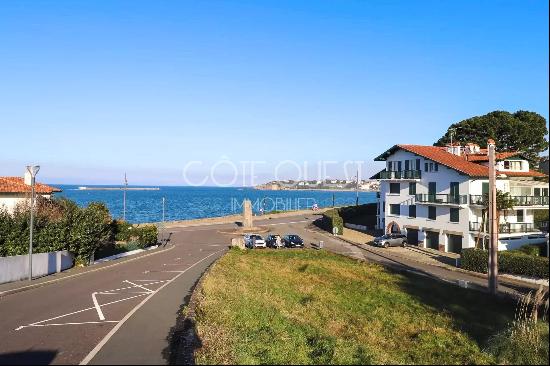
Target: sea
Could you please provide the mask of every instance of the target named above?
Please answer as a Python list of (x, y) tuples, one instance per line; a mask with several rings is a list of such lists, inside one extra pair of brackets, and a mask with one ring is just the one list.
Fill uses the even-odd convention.
[[(314, 204), (321, 208), (335, 206), (355, 205), (356, 201), (356, 191), (291, 190), (262, 190), (246, 187), (190, 187), (160, 186), (158, 190), (126, 190), (126, 220), (132, 223), (146, 223), (161, 222), (164, 214), (164, 221), (171, 221), (218, 217), (242, 213), (242, 203), (244, 199), (251, 199), (254, 213), (258, 214), (262, 212), (310, 209)], [(76, 185), (53, 185), (63, 190), (55, 197), (65, 197), (74, 201), (80, 206), (85, 206), (92, 202), (102, 202), (108, 207), (113, 218), (123, 218), (123, 190), (82, 190)], [(376, 202), (376, 192), (369, 192), (359, 191), (359, 204)], [(85, 186), (91, 188), (101, 188), (107, 186)], [(140, 188), (137, 186), (129, 186), (129, 188)], [(121, 186), (108, 186), (121, 188)]]

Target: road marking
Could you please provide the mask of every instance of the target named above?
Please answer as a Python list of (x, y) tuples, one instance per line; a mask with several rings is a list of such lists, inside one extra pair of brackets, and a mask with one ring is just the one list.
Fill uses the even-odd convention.
[(134, 285), (134, 286), (142, 289), (149, 292), (150, 293), (154, 292), (153, 291), (143, 286), (139, 285), (127, 280), (124, 281), (124, 282)]
[[(65, 314), (48, 319), (29, 324), (29, 325), (24, 326), (20, 326), (14, 330), (19, 330), (30, 326), (34, 326), (40, 324), (50, 321), (62, 318), (68, 316), (73, 315), (87, 311), (93, 310), (96, 308), (94, 307), (90, 307), (85, 309), (84, 309)], [(141, 295), (137, 295), (122, 299), (102, 304), (99, 306), (103, 307), (124, 301), (130, 300), (135, 298), (144, 296), (146, 294), (139, 294)]]
[(98, 314), (99, 319), (102, 321), (106, 320), (105, 319), (104, 315), (98, 302), (96, 297), (97, 293), (98, 292), (94, 292), (93, 294), (92, 292), (92, 298), (94, 305), (95, 308)]
[(174, 281), (189, 270), (210, 257), (223, 251), (221, 250), (216, 252), (212, 253), (191, 265), (183, 271), (182, 271), (149, 295), (144, 299), (136, 306), (117, 324), (111, 330), (96, 346), (80, 363), (80, 365), (87, 365), (104, 346), (111, 338), (130, 317), (138, 310), (150, 299), (157, 293)]
[(14, 330), (16, 330), (17, 331), (24, 328), (33, 327), (43, 327), (54, 326), (73, 325), (77, 325), (96, 324), (113, 323), (117, 323), (120, 321), (110, 321), (104, 320), (106, 321), (99, 321), (79, 322), (61, 323), (41, 324), (22, 326)]
[(47, 281), (33, 284), (13, 289), (0, 292), (0, 297), (13, 293), (20, 292), (32, 288), (42, 287), (51, 283), (59, 282), (68, 279), (99, 271), (107, 269), (116, 266), (127, 263), (161, 253), (165, 252), (176, 247), (174, 246), (158, 251), (154, 251), (150, 253), (137, 257), (133, 258), (129, 257), (128, 259), (108, 265), (79, 273), (62, 277), (63, 278), (54, 279)]

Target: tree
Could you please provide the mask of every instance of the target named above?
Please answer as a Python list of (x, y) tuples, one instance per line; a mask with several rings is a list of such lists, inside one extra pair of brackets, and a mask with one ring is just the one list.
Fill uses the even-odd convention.
[[(500, 228), (500, 213), (511, 209), (517, 204), (516, 200), (509, 194), (511, 193), (501, 191), (497, 189), (496, 194), (497, 215), (496, 220)], [(486, 218), (488, 211), (489, 195), (485, 194), (483, 198), (483, 202), (484, 208), (482, 212), (482, 222), (479, 228), (479, 231), (476, 243), (476, 247), (479, 248), (479, 240), (482, 235), (481, 234), (486, 232)], [(485, 237), (485, 235), (482, 236)]]
[(482, 116), (477, 116), (452, 124), (447, 131), (434, 145), (437, 146), (443, 146), (451, 142), (451, 133), (453, 134), (452, 140), (464, 144), (470, 142), (477, 144), (486, 149), (487, 140), (491, 139), (495, 140), (497, 150), (504, 151), (520, 151), (530, 163), (533, 167), (538, 167), (539, 159), (538, 154), (548, 149), (548, 142), (545, 137), (549, 133), (546, 124), (546, 119), (540, 115), (534, 112), (524, 111), (519, 110), (513, 114), (505, 111), (494, 111)]

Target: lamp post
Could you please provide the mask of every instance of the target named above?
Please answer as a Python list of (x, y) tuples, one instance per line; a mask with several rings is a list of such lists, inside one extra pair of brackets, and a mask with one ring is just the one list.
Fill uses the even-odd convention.
[(123, 196), (123, 220), (126, 221), (126, 193), (128, 184), (127, 179), (126, 172), (125, 175), (124, 181)]
[(41, 166), (36, 165), (32, 166), (30, 165), (26, 167), (31, 177), (31, 197), (30, 218), (30, 222), (29, 245), (29, 273), (28, 280), (32, 282), (32, 262), (33, 240), (34, 213), (35, 199), (35, 178)]

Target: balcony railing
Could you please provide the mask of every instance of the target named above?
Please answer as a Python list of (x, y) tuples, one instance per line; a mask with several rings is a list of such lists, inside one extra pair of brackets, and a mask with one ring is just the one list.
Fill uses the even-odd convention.
[(416, 194), (415, 197), (416, 201), (422, 203), (446, 204), (467, 204), (467, 195), (462, 195), (440, 194)]
[[(505, 223), (499, 225), (499, 233), (508, 233), (506, 234), (515, 233), (523, 233), (536, 232), (540, 230), (532, 223)], [(470, 231), (480, 232), (481, 223), (477, 222), (470, 222), (469, 227)], [(488, 232), (488, 226), (486, 222), (484, 232)]]
[(380, 172), (380, 179), (421, 179), (421, 171), (419, 170), (405, 170), (403, 171), (384, 171)]
[[(515, 201), (514, 206), (548, 206), (550, 202), (549, 196), (510, 196)], [(485, 195), (470, 195), (470, 204), (475, 205), (479, 205), (486, 206), (486, 202), (489, 196)]]

